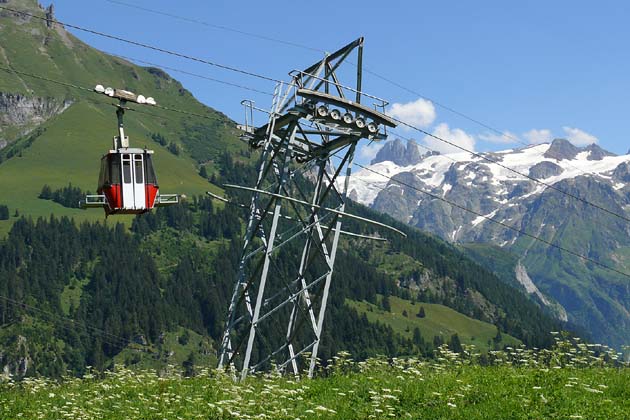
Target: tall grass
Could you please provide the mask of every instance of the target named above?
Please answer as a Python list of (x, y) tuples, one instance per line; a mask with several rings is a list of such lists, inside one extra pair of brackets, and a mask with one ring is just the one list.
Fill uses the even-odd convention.
[(557, 335), (556, 347), (549, 350), (511, 348), (482, 355), (471, 346), (466, 346), (463, 353), (453, 353), (445, 345), (439, 349), (435, 359), (399, 358), (377, 358), (356, 362), (343, 352), (320, 368), (316, 378), (311, 380), (273, 373), (252, 374), (245, 382), (235, 382), (230, 372), (202, 369), (193, 377), (186, 378), (174, 367), (166, 372), (134, 371), (118, 366), (114, 371), (55, 381), (43, 378), (26, 379), (17, 383), (6, 377), (0, 386), (0, 419), (269, 419), (384, 419), (388, 418), (415, 419), (628, 419), (630, 411), (630, 366), (616, 352), (604, 346), (584, 344), (578, 341)]

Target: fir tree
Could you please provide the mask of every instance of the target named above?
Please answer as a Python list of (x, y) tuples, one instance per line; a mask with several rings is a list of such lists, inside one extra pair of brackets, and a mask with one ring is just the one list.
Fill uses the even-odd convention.
[(413, 342), (416, 347), (420, 348), (425, 345), (424, 344), (424, 340), (418, 327), (415, 327), (413, 333)]
[(192, 377), (196, 376), (196, 372), (195, 367), (196, 360), (195, 353), (191, 351), (188, 356), (187, 358), (182, 364), (184, 371), (183, 373), (185, 377)]
[(383, 310), (387, 312), (391, 312), (391, 305), (390, 300), (388, 295), (384, 295), (381, 301), (381, 306)]
[(463, 350), (461, 343), (461, 342), (457, 333), (456, 333), (451, 336), (451, 338), (448, 344), (450, 350), (457, 353), (461, 353)]
[(0, 220), (8, 220), (9, 218), (9, 210), (7, 206), (5, 205), (0, 205)]

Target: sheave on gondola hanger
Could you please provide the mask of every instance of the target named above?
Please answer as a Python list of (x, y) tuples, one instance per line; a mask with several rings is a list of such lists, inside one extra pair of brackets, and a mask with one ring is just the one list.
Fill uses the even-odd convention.
[(138, 214), (147, 212), (155, 207), (175, 204), (179, 203), (179, 194), (159, 194), (159, 189), (152, 161), (152, 150), (129, 147), (129, 139), (124, 132), (123, 118), (127, 101), (145, 105), (157, 105), (153, 97), (145, 97), (125, 90), (106, 88), (101, 85), (97, 85), (94, 91), (120, 100), (117, 105), (118, 135), (113, 138), (113, 149), (108, 151), (101, 159), (101, 165), (97, 191), (98, 195), (87, 195), (82, 205), (83, 208), (103, 208), (107, 216), (114, 214)]

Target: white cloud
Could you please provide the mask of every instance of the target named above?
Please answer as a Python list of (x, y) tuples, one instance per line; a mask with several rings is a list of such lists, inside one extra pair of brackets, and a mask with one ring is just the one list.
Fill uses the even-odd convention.
[(489, 142), (493, 143), (506, 144), (514, 143), (519, 141), (519, 137), (515, 134), (508, 131), (506, 131), (500, 134), (488, 132), (478, 135), (479, 139)]
[[(464, 131), (456, 128), (452, 129), (449, 128), (448, 124), (444, 123), (441, 123), (436, 126), (432, 134), (442, 139), (450, 142), (469, 150), (474, 151), (475, 141), (474, 137), (468, 134)], [(433, 137), (426, 135), (423, 140), (426, 145), (430, 148), (444, 154), (449, 153), (454, 153), (463, 152), (463, 150), (451, 145), (445, 143)]]
[[(425, 128), (432, 124), (436, 117), (435, 107), (432, 102), (421, 98), (420, 98), (415, 101), (404, 103), (396, 103), (392, 104), (388, 112), (388, 115), (412, 125)], [(410, 129), (409, 128), (401, 124), (400, 128), (403, 129)]]
[(523, 137), (531, 144), (536, 144), (548, 142), (552, 141), (553, 137), (552, 132), (548, 129), (532, 129), (527, 132), (523, 133)]
[(563, 129), (567, 136), (567, 140), (577, 146), (584, 146), (589, 145), (594, 143), (598, 143), (598, 138), (580, 129), (566, 126), (564, 126)]
[(383, 143), (378, 143), (374, 142), (376, 143), (366, 144), (361, 146), (358, 151), (358, 155), (359, 159), (370, 162), (373, 158), (374, 159), (379, 150), (383, 147)]

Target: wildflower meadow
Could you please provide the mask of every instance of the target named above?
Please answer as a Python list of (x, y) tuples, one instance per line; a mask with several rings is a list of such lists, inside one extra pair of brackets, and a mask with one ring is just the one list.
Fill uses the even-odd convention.
[(554, 349), (509, 348), (482, 354), (469, 345), (460, 353), (451, 352), (446, 345), (438, 349), (433, 359), (403, 358), (374, 358), (356, 363), (345, 351), (323, 365), (314, 379), (299, 378), (274, 372), (252, 375), (242, 382), (234, 381), (232, 373), (201, 368), (191, 378), (174, 369), (164, 372), (130, 370), (119, 365), (112, 371), (88, 374), (81, 378), (67, 378), (57, 381), (41, 378), (28, 378), (17, 382), (6, 377), (0, 384), (0, 419), (313, 419), (630, 419), (630, 366), (623, 356), (606, 347), (582, 343), (578, 340), (558, 337)]

